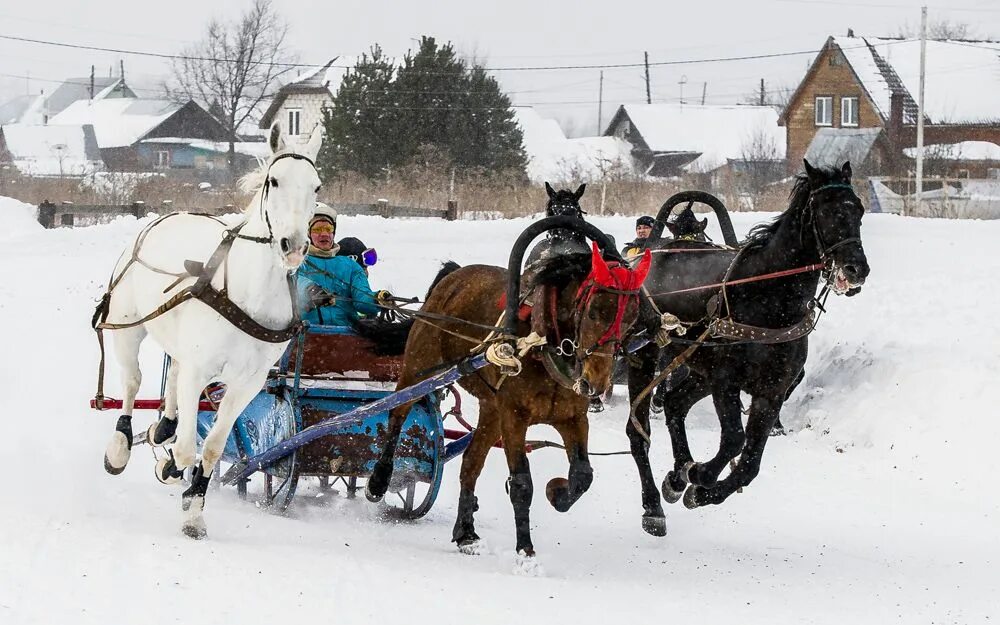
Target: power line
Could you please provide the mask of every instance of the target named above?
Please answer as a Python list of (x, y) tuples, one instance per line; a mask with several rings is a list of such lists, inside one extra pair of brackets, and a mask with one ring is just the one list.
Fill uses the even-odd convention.
[[(157, 58), (172, 60), (181, 60), (204, 61), (218, 63), (241, 63), (245, 60), (161, 53), (157, 52), (85, 45), (0, 34), (0, 39), (74, 49), (78, 49)], [(651, 67), (661, 67), (679, 65), (743, 61), (818, 54), (822, 49), (803, 50), (761, 54), (693, 59), (682, 59), (647, 63)], [(631, 63), (570, 65), (483, 67), (483, 71), (502, 72), (602, 69), (631, 69), (646, 67), (646, 62)], [(323, 68), (327, 64), (290, 63), (275, 62), (270, 64), (277, 67)], [(338, 65), (330, 65), (340, 69), (352, 69), (354, 66)], [(438, 72), (420, 72), (428, 75)], [(860, 48), (865, 46), (853, 46)]]

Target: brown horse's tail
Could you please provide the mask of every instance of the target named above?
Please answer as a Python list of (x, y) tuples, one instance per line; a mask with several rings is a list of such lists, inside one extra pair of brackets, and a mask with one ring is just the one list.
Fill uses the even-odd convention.
[[(358, 334), (373, 342), (373, 350), (377, 355), (388, 356), (399, 355), (404, 353), (407, 340), (415, 319), (410, 318), (399, 321), (388, 321), (377, 318), (361, 319), (355, 327)], [(442, 279), (462, 267), (453, 261), (448, 261), (443, 264), (428, 290), (425, 300), (429, 298), (431, 293)]]

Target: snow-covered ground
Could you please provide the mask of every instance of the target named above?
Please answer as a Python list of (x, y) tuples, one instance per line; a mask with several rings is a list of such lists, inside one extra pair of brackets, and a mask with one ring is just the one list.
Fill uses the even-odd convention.
[[(691, 510), (668, 506), (669, 535), (658, 539), (642, 533), (637, 477), (630, 457), (594, 458), (596, 477), (592, 490), (567, 514), (556, 513), (537, 492), (531, 518), (544, 577), (513, 576), (513, 527), (502, 454), (492, 453), (480, 483), (479, 532), (491, 546), (483, 556), (461, 556), (449, 542), (457, 496), (457, 464), (448, 465), (441, 495), (430, 515), (415, 523), (381, 522), (373, 505), (341, 498), (296, 508), (289, 517), (272, 516), (238, 500), (232, 491), (210, 492), (206, 513), (210, 540), (195, 543), (179, 534), (181, 488), (156, 484), (149, 449), (138, 449), (126, 473), (116, 478), (104, 474), (101, 457), (117, 415), (87, 409), (94, 387), (98, 349), (88, 322), (115, 258), (141, 224), (128, 217), (106, 226), (44, 231), (33, 222), (29, 207), (0, 198), (0, 325), (3, 335), (0, 453), (7, 476), (0, 522), (0, 623), (362, 623), (389, 620), (446, 623), (854, 623), (982, 623), (1000, 618), (1000, 504), (992, 452), (1000, 439), (998, 290), (1000, 223), (909, 219), (888, 215), (867, 215), (863, 232), (873, 274), (860, 297), (833, 298), (812, 343), (806, 379), (784, 410), (784, 421), (796, 432), (770, 441), (758, 479), (722, 506)], [(357, 235), (380, 251), (372, 282), (401, 294), (422, 294), (442, 259), (503, 264), (510, 244), (528, 221), (450, 222), (342, 217), (339, 235)], [(625, 449), (623, 401), (591, 419), (593, 451)], [(695, 455), (705, 456), (718, 442), (715, 416), (704, 402), (690, 417)], [(546, 449), (530, 455), (536, 485), (567, 471), (562, 452)], [(158, 392), (160, 355), (151, 343), (144, 355), (144, 397)], [(662, 477), (671, 460), (664, 426), (653, 426), (655, 471)], [(594, 219), (621, 241), (630, 239), (632, 218)], [(743, 232), (762, 215), (735, 214), (736, 229)], [(109, 391), (119, 388), (112, 369)], [(532, 437), (554, 436), (541, 428)]]

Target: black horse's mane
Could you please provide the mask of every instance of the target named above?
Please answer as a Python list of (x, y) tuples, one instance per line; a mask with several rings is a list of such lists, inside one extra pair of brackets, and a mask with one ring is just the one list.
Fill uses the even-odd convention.
[(575, 280), (580, 280), (590, 273), (592, 262), (592, 255), (588, 253), (575, 253), (573, 254), (561, 254), (538, 261), (538, 268), (535, 273), (534, 284), (539, 285), (551, 286), (562, 289)]
[[(782, 225), (795, 219), (804, 211), (808, 203), (811, 191), (807, 174), (801, 173), (796, 176), (796, 180), (790, 193), (789, 207), (785, 211), (769, 222), (754, 226), (749, 232), (743, 244), (744, 249), (754, 249), (762, 247), (770, 241)], [(824, 170), (824, 175), (833, 176), (832, 172)]]

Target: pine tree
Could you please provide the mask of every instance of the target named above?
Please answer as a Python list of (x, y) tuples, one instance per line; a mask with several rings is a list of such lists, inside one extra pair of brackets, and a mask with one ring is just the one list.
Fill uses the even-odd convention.
[(414, 160), (419, 155), (433, 154), (442, 156), (459, 171), (480, 170), (493, 172), (512, 169), (523, 173), (526, 163), (521, 131), (515, 122), (510, 100), (501, 90), (497, 81), (480, 66), (468, 67), (450, 44), (440, 45), (431, 37), (423, 37), (416, 52), (408, 52), (396, 73), (377, 45), (344, 78), (325, 120), (327, 135), (319, 162), (325, 176), (344, 170), (356, 171), (370, 177), (377, 177)]
[(354, 67), (346, 72), (338, 89), (331, 107), (325, 111), (324, 122), (326, 134), (319, 158), (319, 165), (322, 175), (327, 178), (343, 171), (355, 171), (369, 177), (380, 176), (391, 163), (395, 148), (388, 131), (395, 126), (395, 115), (390, 88), (394, 72), (393, 62), (386, 57), (379, 46), (375, 44), (368, 54), (363, 54)]

